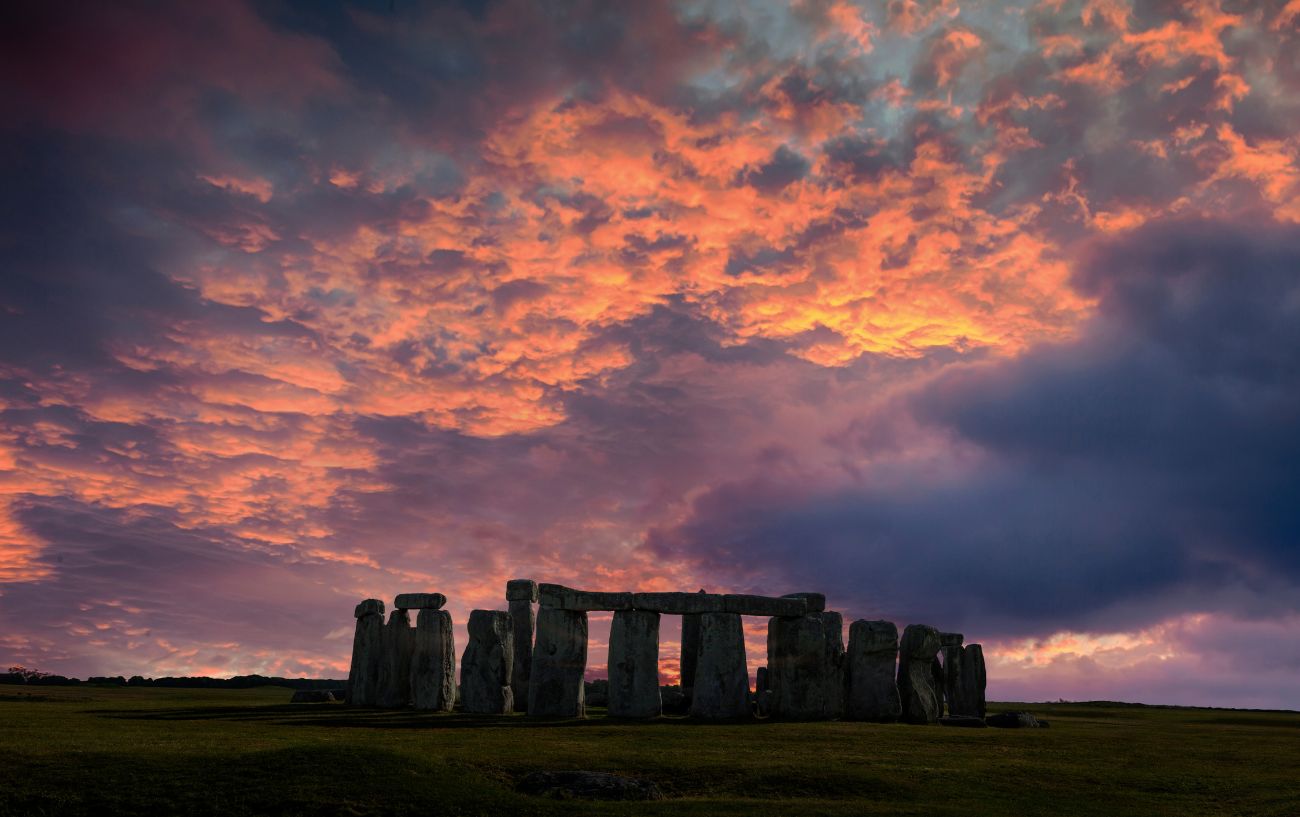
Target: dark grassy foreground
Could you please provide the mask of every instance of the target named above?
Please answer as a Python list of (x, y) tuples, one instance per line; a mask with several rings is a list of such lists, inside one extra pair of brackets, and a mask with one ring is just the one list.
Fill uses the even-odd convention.
[[(994, 815), (1300, 815), (1300, 714), (1076, 705), (1024, 706), (1052, 723), (1049, 730), (982, 730), (847, 723), (708, 725), (673, 719), (652, 724), (620, 724), (597, 716), (581, 722), (536, 723), (519, 716), (500, 718), (347, 709), (339, 704), (289, 705), (286, 689), (214, 690), (30, 687), (0, 687), (0, 814), (160, 814), (231, 815), (258, 814), (434, 815), (445, 814), (655, 814), (766, 815), (857, 814)], [(541, 799), (515, 794), (514, 782), (531, 770), (576, 768), (610, 771), (654, 779), (669, 796), (667, 802), (593, 803)]]

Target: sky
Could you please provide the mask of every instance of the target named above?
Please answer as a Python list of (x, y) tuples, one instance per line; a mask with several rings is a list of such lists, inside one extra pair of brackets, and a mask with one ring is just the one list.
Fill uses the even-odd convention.
[[(518, 576), (600, 590), (821, 591), (844, 617), (930, 624), (986, 645), (991, 700), (1113, 700), (1294, 709), (1300, 642), (1300, 0), (635, 2), (297, 2), (127, 3), (6, 4), (0, 38), (0, 661), (68, 675), (346, 675), (356, 601), (416, 590), (446, 593), (461, 650), (470, 609), (504, 609), (504, 581)], [(602, 675), (609, 616), (592, 615), (590, 675)], [(664, 681), (677, 669), (679, 624), (664, 621)], [(750, 670), (763, 663), (765, 621), (746, 624)]]

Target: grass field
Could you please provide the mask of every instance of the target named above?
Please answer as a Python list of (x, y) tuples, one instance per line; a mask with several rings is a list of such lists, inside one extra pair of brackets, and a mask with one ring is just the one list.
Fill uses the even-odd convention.
[[(806, 815), (1300, 815), (1300, 714), (1090, 705), (990, 706), (990, 711), (1023, 707), (1052, 722), (1048, 730), (983, 730), (849, 723), (708, 725), (673, 719), (647, 724), (622, 724), (596, 715), (584, 721), (538, 723), (519, 716), (500, 718), (349, 709), (339, 704), (289, 705), (286, 689), (207, 690), (0, 686), (0, 815), (80, 814), (313, 815), (629, 814)], [(599, 803), (542, 799), (515, 793), (514, 783), (530, 770), (581, 768), (654, 779), (669, 797), (665, 802)]]

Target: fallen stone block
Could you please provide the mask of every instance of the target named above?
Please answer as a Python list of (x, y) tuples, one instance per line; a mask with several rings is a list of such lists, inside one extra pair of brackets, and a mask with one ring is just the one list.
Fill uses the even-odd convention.
[(526, 775), (518, 786), (518, 790), (525, 794), (563, 799), (580, 799), (626, 801), (663, 800), (664, 796), (660, 788), (653, 782), (606, 773), (587, 771), (538, 771)]

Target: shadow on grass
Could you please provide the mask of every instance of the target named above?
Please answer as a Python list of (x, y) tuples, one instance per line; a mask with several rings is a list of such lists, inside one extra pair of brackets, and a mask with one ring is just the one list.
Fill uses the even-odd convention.
[(448, 775), (443, 764), (371, 747), (297, 746), (283, 749), (194, 755), (128, 750), (109, 752), (81, 752), (34, 758), (0, 751), (0, 766), (24, 768), (23, 776), (1, 785), (0, 812), (18, 814), (101, 815), (185, 815), (360, 814), (420, 813), (431, 802), (453, 802), (459, 806), (453, 813), (495, 813), (503, 809), (516, 811), (525, 801), (508, 788), (468, 767), (458, 767), (456, 775)]
[(613, 726), (632, 728), (647, 728), (667, 726), (727, 727), (760, 726), (769, 721), (755, 720), (710, 721), (685, 717), (668, 717), (652, 720), (625, 720), (598, 715), (584, 719), (564, 718), (530, 718), (523, 715), (478, 715), (459, 712), (440, 713), (343, 706), (336, 704), (280, 704), (261, 706), (237, 706), (153, 709), (88, 709), (88, 714), (114, 719), (166, 721), (221, 721), (343, 728), (403, 729), (464, 729), (481, 728), (516, 729), (595, 728)]

